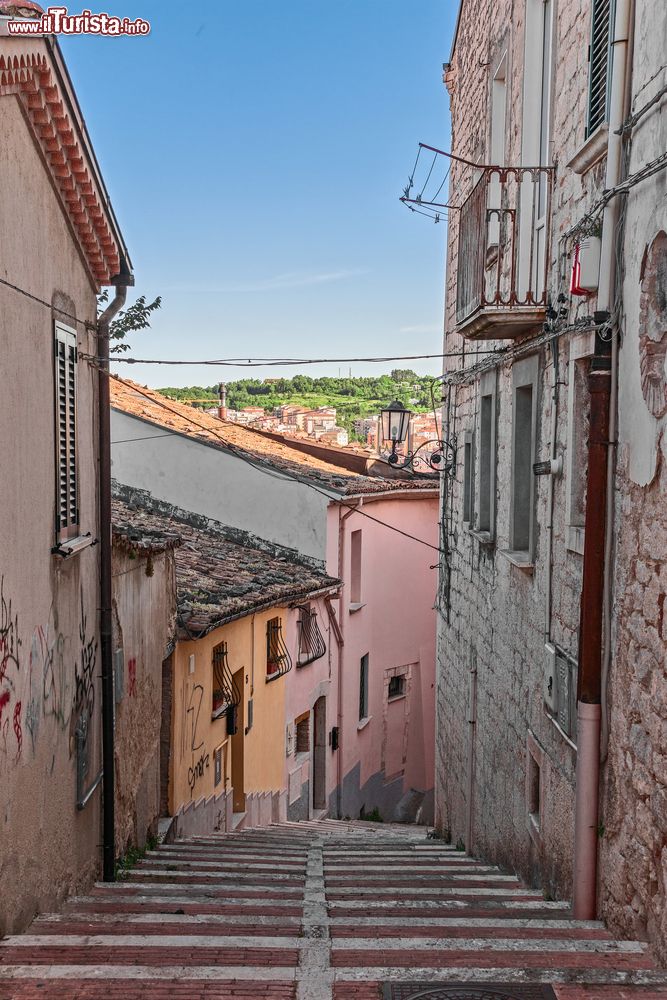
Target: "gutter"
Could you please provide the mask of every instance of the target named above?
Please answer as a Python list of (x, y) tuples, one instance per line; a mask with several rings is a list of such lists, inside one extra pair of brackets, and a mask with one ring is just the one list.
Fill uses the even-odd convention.
[[(600, 271), (597, 306), (600, 319), (609, 323), (611, 345), (596, 334), (596, 347), (589, 374), (591, 401), (583, 578), (582, 582), (577, 703), (578, 725), (576, 779), (573, 913), (575, 919), (595, 919), (597, 912), (597, 891), (600, 741), (603, 685), (609, 666), (610, 648), (611, 542), (613, 503), (613, 438), (616, 432), (616, 415), (618, 356), (618, 317), (614, 315), (616, 283), (615, 256), (619, 207), (618, 198), (611, 198), (604, 209)], [(622, 168), (622, 129), (632, 58), (628, 43), (634, 16), (633, 0), (617, 0), (613, 40), (613, 58), (605, 187), (608, 192), (618, 186)], [(603, 666), (603, 625), (606, 635), (605, 661)]]
[(125, 304), (128, 286), (134, 286), (134, 278), (130, 271), (127, 260), (121, 256), (120, 273), (111, 280), (116, 289), (115, 296), (97, 322), (98, 355), (100, 364), (98, 397), (99, 413), (99, 490), (100, 540), (100, 630), (102, 686), (102, 755), (103, 785), (103, 880), (109, 882), (115, 881), (115, 804), (114, 771), (114, 680), (112, 650), (112, 533), (109, 356), (109, 331), (111, 322)]
[(131, 276), (132, 263), (115, 214), (94, 150), (66, 63), (56, 36), (42, 36), (49, 52), (54, 70), (63, 92), (67, 97), (72, 113), (72, 122), (82, 146), (87, 153), (95, 184), (98, 189), (101, 201), (104, 205), (119, 252), (121, 275), (124, 267)]

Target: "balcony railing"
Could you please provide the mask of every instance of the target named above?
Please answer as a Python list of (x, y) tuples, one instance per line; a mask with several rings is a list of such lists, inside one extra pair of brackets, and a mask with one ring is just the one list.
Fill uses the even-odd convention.
[(290, 671), (292, 667), (292, 659), (285, 643), (282, 633), (282, 621), (279, 617), (267, 621), (267, 649), (266, 678), (267, 682), (274, 680)]
[(549, 224), (554, 169), (546, 167), (483, 167), (473, 190), (461, 207), (459, 230), (457, 273), (457, 326), (468, 338), (505, 339), (518, 336), (544, 321), (547, 300), (547, 273), (549, 254)]
[(297, 624), (298, 632), (298, 644), (297, 667), (302, 667), (324, 656), (326, 652), (326, 644), (318, 626), (316, 610), (307, 605), (298, 605), (299, 619)]
[(241, 701), (241, 695), (228, 663), (227, 642), (222, 642), (213, 648), (213, 678), (212, 715), (217, 718), (226, 713), (228, 728), (228, 734), (232, 735), (236, 730), (237, 709)]

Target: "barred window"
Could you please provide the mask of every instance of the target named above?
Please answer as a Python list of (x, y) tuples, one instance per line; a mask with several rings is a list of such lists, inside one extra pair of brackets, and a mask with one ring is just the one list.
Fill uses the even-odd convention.
[(55, 345), (56, 465), (56, 534), (58, 542), (77, 536), (79, 529), (79, 505), (78, 501), (76, 396), (77, 388), (77, 349), (76, 332), (57, 322), (55, 328)]
[(298, 646), (297, 667), (304, 666), (324, 656), (326, 652), (326, 646), (318, 625), (316, 610), (310, 604), (298, 606), (299, 616), (297, 624), (299, 641)]
[(610, 87), (612, 64), (612, 39), (616, 4), (614, 0), (593, 0), (591, 39), (589, 54), (589, 90), (587, 136), (591, 134), (608, 119)]
[(276, 617), (267, 622), (266, 676), (267, 681), (276, 679), (292, 669), (292, 660), (284, 640), (282, 632), (282, 618)]

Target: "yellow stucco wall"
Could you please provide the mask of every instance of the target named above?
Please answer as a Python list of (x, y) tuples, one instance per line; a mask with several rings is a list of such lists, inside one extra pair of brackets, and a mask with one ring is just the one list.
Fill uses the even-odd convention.
[[(280, 617), (286, 631), (288, 610), (279, 608), (240, 619), (218, 628), (202, 639), (178, 642), (174, 654), (170, 807), (172, 814), (188, 803), (230, 788), (232, 783), (232, 737), (228, 737), (226, 717), (212, 719), (213, 677), (213, 648), (226, 641), (230, 671), (241, 680), (243, 702), (239, 709), (239, 731), (243, 733), (248, 723), (248, 703), (252, 699), (253, 725), (242, 740), (234, 740), (235, 752), (243, 751), (244, 792), (277, 791), (284, 787), (285, 736), (285, 676), (266, 682), (266, 632), (268, 619)], [(214, 751), (222, 745), (226, 745), (226, 772), (218, 786), (214, 786)]]

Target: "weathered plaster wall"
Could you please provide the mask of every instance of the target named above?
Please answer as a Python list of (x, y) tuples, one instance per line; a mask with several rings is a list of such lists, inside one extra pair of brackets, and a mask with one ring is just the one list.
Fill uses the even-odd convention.
[(156, 835), (160, 810), (160, 737), (162, 706), (162, 665), (175, 625), (175, 584), (173, 551), (155, 554), (148, 559), (143, 553), (132, 557), (114, 546), (112, 571), (113, 575), (113, 641), (116, 696), (115, 757), (116, 851), (119, 856), (131, 846), (143, 847), (148, 835)]
[[(98, 548), (88, 548), (65, 562), (50, 554), (55, 541), (54, 320), (58, 314), (3, 285), (0, 289), (3, 388), (0, 398), (3, 472), (0, 483), (0, 755), (0, 933), (22, 930), (38, 911), (55, 906), (68, 893), (87, 886), (98, 871), (100, 834), (100, 790), (81, 812), (76, 809), (74, 730), (83, 709), (91, 708), (89, 781), (99, 771), (99, 641), (97, 617)], [(90, 283), (59, 202), (49, 182), (15, 97), (0, 97), (0, 274), (8, 281), (93, 323), (96, 310), (95, 290)], [(78, 459), (82, 531), (97, 535), (96, 450), (97, 373), (80, 360), (78, 367)], [(93, 354), (96, 344), (81, 322), (76, 326), (79, 349)]]
[[(338, 546), (339, 508), (333, 504), (329, 513), (329, 573), (341, 573), (344, 583), (337, 613), (345, 638), (341, 653), (343, 730), (341, 734), (341, 770), (343, 778), (340, 814), (358, 817), (362, 806), (367, 813), (377, 807), (385, 819), (391, 819), (402, 797), (413, 789), (423, 794), (424, 821), (428, 823), (434, 779), (435, 643), (436, 621), (433, 607), (437, 584), (438, 501), (436, 496), (365, 499), (361, 509), (371, 515), (343, 510)], [(361, 530), (361, 607), (351, 606), (351, 533)], [(359, 722), (360, 660), (368, 652), (369, 656), (368, 710), (367, 719)], [(390, 678), (397, 673), (404, 677), (404, 695), (389, 703), (388, 692)], [(385, 526), (390, 525), (427, 544), (402, 535)], [(338, 547), (342, 542), (342, 565)]]
[(327, 498), (303, 483), (270, 475), (219, 449), (180, 434), (165, 436), (163, 428), (116, 410), (112, 410), (112, 473), (119, 483), (148, 491), (157, 498), (296, 550), (322, 562), (326, 559), (324, 540)]
[[(241, 674), (241, 693), (243, 701), (239, 715), (239, 728), (242, 733), (248, 726), (248, 702), (252, 701), (253, 722), (243, 740), (244, 789), (246, 793), (280, 791), (284, 786), (285, 752), (285, 676), (266, 683), (266, 622), (272, 617), (282, 617), (284, 624), (288, 613), (286, 608), (277, 608), (228, 623), (198, 640), (178, 641), (174, 657), (174, 688), (172, 712), (172, 777), (169, 800), (172, 814), (188, 803), (217, 794), (232, 783), (233, 740), (228, 736), (226, 717), (212, 718), (213, 673), (212, 654), (214, 647), (222, 642), (227, 642), (228, 662), (232, 674)], [(214, 750), (220, 746), (226, 747), (227, 769), (219, 787), (214, 784)], [(192, 673), (190, 657), (194, 657)]]

